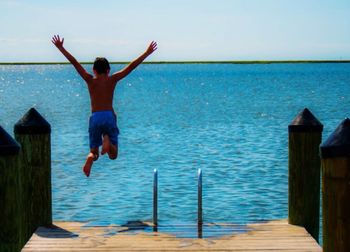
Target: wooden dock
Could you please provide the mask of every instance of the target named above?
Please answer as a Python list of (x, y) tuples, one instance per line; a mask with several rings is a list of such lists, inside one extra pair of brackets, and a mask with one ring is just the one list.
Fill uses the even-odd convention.
[[(312, 237), (301, 227), (288, 224), (286, 220), (277, 220), (264, 223), (250, 224), (243, 229), (236, 229), (240, 232), (234, 232), (236, 225), (222, 224), (220, 229), (215, 229), (209, 234), (203, 229), (203, 238), (181, 238), (170, 233), (162, 231), (162, 227), (158, 232), (146, 231), (147, 224), (139, 229), (135, 226), (131, 227), (123, 226), (89, 226), (84, 223), (74, 222), (54, 222), (53, 228), (46, 228), (40, 227), (34, 234), (22, 250), (22, 252), (48, 252), (55, 251), (59, 252), (76, 251), (188, 251), (257, 251), (261, 252), (274, 251), (290, 252), (307, 251), (322, 251), (322, 249)], [(184, 233), (186, 229), (191, 228), (196, 230), (197, 226), (184, 226), (177, 231)], [(231, 234), (222, 235), (219, 233), (226, 230), (232, 230)], [(173, 230), (177, 228), (171, 227)], [(214, 235), (216, 231), (218, 235)]]

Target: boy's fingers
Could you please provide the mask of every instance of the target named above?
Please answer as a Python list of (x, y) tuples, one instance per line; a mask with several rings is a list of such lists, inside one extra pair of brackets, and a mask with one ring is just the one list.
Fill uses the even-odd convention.
[(61, 39), (63, 40), (61, 40), (59, 35), (55, 35), (52, 37), (52, 41), (51, 39), (52, 43), (54, 43), (55, 44), (59, 42), (62, 43), (64, 42), (64, 38)]
[(157, 48), (157, 43), (154, 41), (152, 41), (150, 45), (150, 48), (153, 50), (155, 50), (156, 46)]

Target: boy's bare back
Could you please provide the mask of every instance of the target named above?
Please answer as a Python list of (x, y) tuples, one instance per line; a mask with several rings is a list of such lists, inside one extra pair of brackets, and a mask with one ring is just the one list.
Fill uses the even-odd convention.
[(107, 110), (113, 110), (113, 96), (114, 92), (117, 82), (115, 79), (109, 76), (105, 75), (106, 76), (100, 76), (94, 77), (87, 81), (88, 88), (90, 96), (91, 102), (91, 108), (92, 112)]

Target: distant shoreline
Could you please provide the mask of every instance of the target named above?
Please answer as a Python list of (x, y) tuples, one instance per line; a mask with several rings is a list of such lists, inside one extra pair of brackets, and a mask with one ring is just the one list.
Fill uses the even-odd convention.
[[(256, 60), (248, 61), (243, 60), (241, 61), (147, 61), (142, 64), (285, 64), (292, 63), (290, 64), (301, 63), (350, 63), (350, 60)], [(61, 65), (70, 64), (69, 62), (0, 62), (0, 65)], [(120, 61), (122, 62), (110, 62), (110, 64), (128, 64), (129, 62)], [(82, 64), (93, 64), (93, 62), (79, 62)]]

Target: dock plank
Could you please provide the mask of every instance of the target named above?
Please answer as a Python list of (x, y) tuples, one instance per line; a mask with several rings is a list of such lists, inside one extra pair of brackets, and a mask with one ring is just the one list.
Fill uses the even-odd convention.
[[(250, 224), (246, 226), (246, 232), (236, 233), (226, 235), (207, 238), (180, 238), (168, 233), (158, 232), (151, 232), (139, 231), (125, 232), (128, 228), (120, 226), (87, 226), (86, 223), (72, 222), (55, 222), (53, 228), (46, 228), (40, 227), (34, 234), (22, 250), (22, 252), (42, 251), (51, 252), (101, 251), (109, 252), (110, 251), (233, 251), (237, 252), (246, 251), (272, 252), (270, 251), (295, 252), (307, 251), (314, 252), (320, 252), (323, 250), (312, 237), (301, 227), (289, 225), (286, 220), (278, 220), (265, 223), (260, 223)], [(169, 229), (177, 229), (186, 232), (186, 230), (195, 229), (197, 226), (183, 225), (169, 227)], [(228, 224), (224, 227), (234, 230), (235, 226)]]

